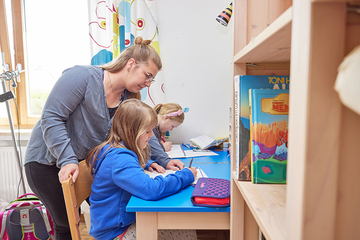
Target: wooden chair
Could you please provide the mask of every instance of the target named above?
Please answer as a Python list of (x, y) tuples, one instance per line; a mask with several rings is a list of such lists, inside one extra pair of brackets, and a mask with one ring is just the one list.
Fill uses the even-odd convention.
[(79, 224), (80, 223), (79, 208), (83, 201), (89, 197), (91, 192), (91, 185), (93, 181), (93, 178), (91, 174), (90, 168), (88, 168), (85, 161), (81, 161), (79, 164), (79, 174), (76, 180), (75, 184), (74, 184), (71, 176), (66, 180), (62, 182), (62, 185), (65, 202), (71, 233), (72, 239), (75, 240), (79, 240), (81, 239), (80, 235)]

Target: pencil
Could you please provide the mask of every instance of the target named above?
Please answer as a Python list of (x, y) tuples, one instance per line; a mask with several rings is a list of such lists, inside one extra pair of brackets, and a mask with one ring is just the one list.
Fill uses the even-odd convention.
[(193, 157), (190, 161), (189, 168), (191, 167), (193, 161)]
[(162, 141), (165, 143), (166, 142), (163, 136), (161, 136)]
[(187, 144), (182, 143), (182, 145), (189, 149), (191, 148), (186, 145)]

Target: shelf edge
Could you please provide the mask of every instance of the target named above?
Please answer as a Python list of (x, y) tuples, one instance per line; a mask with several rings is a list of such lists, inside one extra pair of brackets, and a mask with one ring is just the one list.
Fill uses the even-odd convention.
[[(291, 37), (292, 10), (292, 6), (291, 6), (281, 15), (272, 23), (248, 44), (241, 50), (236, 54), (235, 55), (233, 61), (236, 63), (248, 62), (246, 56), (254, 52), (267, 42), (267, 40), (275, 36), (280, 32), (285, 30), (286, 31), (290, 31), (288, 35)], [(280, 61), (284, 61), (283, 59)], [(290, 48), (289, 51), (290, 53)]]
[[(245, 201), (256, 221), (260, 229), (261, 229), (267, 240), (286, 240), (286, 185), (276, 184), (254, 184), (248, 181), (238, 181), (236, 177), (236, 173), (234, 170), (232, 173), (232, 179), (239, 190)], [(272, 189), (267, 196), (266, 190), (267, 186), (272, 188)], [(275, 211), (278, 213), (275, 215), (270, 215)], [(266, 202), (261, 200), (266, 199)], [(275, 218), (271, 217), (275, 216)]]

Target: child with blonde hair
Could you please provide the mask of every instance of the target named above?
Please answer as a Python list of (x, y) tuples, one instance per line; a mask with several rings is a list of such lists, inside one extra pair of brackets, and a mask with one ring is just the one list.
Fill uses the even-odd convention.
[[(184, 168), (174, 174), (170, 174), (165, 177), (159, 176), (153, 179), (144, 173), (144, 169), (151, 167), (158, 169), (159, 165), (149, 160), (150, 147), (148, 143), (150, 138), (153, 134), (152, 129), (156, 126), (158, 117), (153, 109), (146, 104), (136, 99), (130, 99), (125, 101), (120, 105), (115, 113), (110, 134), (106, 141), (96, 147), (89, 152), (86, 158), (87, 163), (93, 170), (94, 181), (91, 187), (90, 204), (90, 212), (91, 226), (90, 235), (97, 239), (136, 239), (135, 213), (130, 212), (126, 212), (126, 207), (132, 195), (147, 200), (156, 200), (173, 194), (186, 187), (193, 182), (196, 177), (196, 167)], [(174, 236), (178, 239), (196, 239), (196, 230), (161, 230), (158, 237), (165, 237), (162, 239), (175, 239)]]
[[(150, 139), (149, 143), (151, 147), (151, 159), (155, 161), (164, 163), (168, 162), (172, 163), (172, 168), (167, 167), (167, 169), (178, 170), (184, 168), (185, 164), (181, 161), (177, 159), (171, 159), (165, 151), (170, 151), (172, 147), (172, 143), (168, 141), (165, 141), (164, 132), (170, 131), (182, 124), (185, 118), (184, 114), (190, 109), (186, 108), (182, 109), (181, 105), (174, 103), (168, 103), (166, 104), (157, 104), (154, 108), (157, 115), (158, 123), (153, 130), (154, 136)], [(148, 170), (152, 171), (151, 166)]]
[(165, 152), (170, 151), (172, 147), (172, 142), (168, 141), (165, 140), (164, 135), (165, 132), (170, 131), (179, 126), (183, 123), (185, 117), (184, 113), (188, 111), (188, 108), (182, 109), (182, 108), (179, 104), (173, 103), (167, 103), (165, 104), (157, 104), (154, 108), (155, 112), (157, 113), (158, 119), (158, 123), (156, 127), (154, 128), (153, 133), (161, 144), (162, 147)]

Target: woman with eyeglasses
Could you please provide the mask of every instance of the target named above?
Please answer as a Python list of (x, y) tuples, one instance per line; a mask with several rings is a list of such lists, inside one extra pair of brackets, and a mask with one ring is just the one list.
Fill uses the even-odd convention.
[[(61, 182), (69, 178), (70, 173), (75, 181), (79, 173), (78, 162), (84, 159), (89, 151), (107, 139), (109, 135), (114, 114), (119, 105), (125, 100), (131, 98), (140, 99), (140, 89), (150, 86), (158, 72), (163, 67), (160, 57), (154, 48), (150, 46), (151, 40), (144, 40), (140, 37), (136, 37), (134, 46), (129, 47), (111, 62), (102, 66), (75, 66), (65, 70), (54, 86), (47, 99), (40, 119), (33, 128), (25, 156), (25, 170), (27, 179), (31, 189), (45, 205), (51, 215), (54, 224), (55, 236), (56, 240), (71, 239), (70, 230), (62, 191)], [(181, 161), (158, 159), (158, 163), (166, 169), (182, 169)]]

